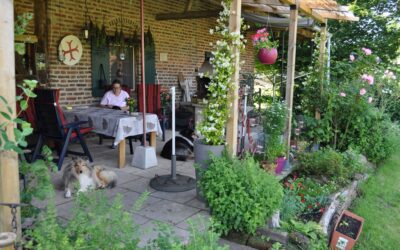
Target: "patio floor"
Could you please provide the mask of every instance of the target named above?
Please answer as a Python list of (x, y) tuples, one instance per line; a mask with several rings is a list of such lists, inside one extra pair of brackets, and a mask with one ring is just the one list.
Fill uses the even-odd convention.
[[(112, 140), (104, 139), (102, 145), (98, 144), (98, 136), (87, 139), (88, 146), (95, 163), (103, 166), (115, 171), (118, 176), (117, 185), (114, 189), (106, 189), (106, 193), (109, 198), (113, 198), (117, 194), (123, 195), (123, 201), (126, 211), (130, 209), (140, 194), (147, 190), (150, 194), (148, 198), (140, 210), (133, 213), (134, 222), (141, 225), (142, 235), (140, 246), (145, 245), (149, 240), (153, 239), (157, 236), (157, 232), (153, 230), (157, 221), (169, 223), (175, 231), (177, 236), (184, 241), (188, 241), (189, 235), (187, 220), (195, 218), (199, 215), (206, 219), (210, 217), (208, 209), (203, 202), (196, 199), (196, 189), (184, 192), (170, 193), (153, 190), (149, 185), (150, 180), (156, 175), (161, 175), (170, 174), (171, 164), (170, 160), (161, 157), (160, 153), (165, 142), (157, 137), (157, 154), (158, 166), (145, 170), (130, 166), (132, 157), (129, 151), (129, 147), (127, 144), (126, 157), (126, 163), (125, 168), (117, 169), (118, 149), (110, 149)], [(59, 217), (64, 220), (68, 220), (72, 214), (71, 210), (73, 207), (73, 198), (64, 198), (64, 193), (61, 181), (61, 171), (53, 174), (52, 178), (56, 191), (56, 204)], [(177, 173), (180, 174), (195, 177), (194, 161), (190, 160), (186, 162), (177, 161)], [(222, 239), (221, 243), (230, 245), (230, 249), (253, 249)], [(171, 130), (166, 130), (166, 142), (171, 138)], [(74, 143), (70, 148), (80, 150), (80, 145)], [(68, 164), (72, 159), (68, 156), (65, 160), (64, 165)], [(34, 205), (42, 208), (46, 205), (42, 202)], [(135, 148), (139, 142), (133, 144)]]

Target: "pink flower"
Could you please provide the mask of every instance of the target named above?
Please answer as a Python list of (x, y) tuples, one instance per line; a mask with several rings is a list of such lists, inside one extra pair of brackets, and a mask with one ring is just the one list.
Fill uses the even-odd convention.
[(361, 96), (365, 95), (367, 91), (365, 90), (367, 89), (363, 88), (359, 90), (361, 91), (359, 92)]
[(362, 76), (362, 80), (365, 81), (366, 81), (370, 84), (368, 85), (372, 85), (374, 82), (374, 77), (372, 75), (364, 74)]
[(266, 28), (262, 28), (262, 29), (257, 30), (257, 34), (267, 33), (265, 32), (267, 31)]
[(346, 97), (346, 93), (342, 92), (340, 92), (340, 96), (342, 97)]
[(362, 49), (366, 56), (367, 55), (371, 55), (372, 53), (371, 49), (366, 48), (362, 48)]
[(370, 97), (368, 99), (368, 103), (372, 103), (373, 99), (374, 98)]
[(354, 61), (355, 60), (355, 56), (352, 54), (350, 54), (349, 59), (350, 57), (350, 61)]

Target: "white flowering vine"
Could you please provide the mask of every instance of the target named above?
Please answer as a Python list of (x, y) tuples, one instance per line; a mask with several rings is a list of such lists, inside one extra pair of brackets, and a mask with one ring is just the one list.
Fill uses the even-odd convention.
[[(207, 104), (203, 111), (203, 120), (197, 127), (198, 132), (202, 135), (205, 143), (211, 145), (222, 145), (225, 141), (225, 127), (227, 120), (229, 117), (229, 105), (230, 101), (227, 97), (229, 92), (232, 88), (231, 82), (235, 67), (235, 60), (239, 55), (239, 51), (244, 49), (244, 37), (238, 32), (229, 32), (228, 28), (229, 24), (230, 10), (231, 0), (223, 0), (221, 4), (223, 8), (217, 21), (217, 26), (213, 29), (209, 30), (211, 34), (216, 34), (221, 37), (213, 46), (214, 51), (212, 53), (214, 57), (209, 60), (213, 67), (213, 74), (210, 76), (211, 80), (208, 87), (209, 95), (207, 96), (208, 100)], [(236, 53), (233, 52), (235, 47), (239, 48)]]

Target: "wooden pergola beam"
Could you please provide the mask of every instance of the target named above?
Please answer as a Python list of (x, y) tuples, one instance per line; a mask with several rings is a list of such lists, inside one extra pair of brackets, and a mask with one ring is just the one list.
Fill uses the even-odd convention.
[(312, 9), (308, 6), (306, 2), (299, 1), (295, 0), (281, 0), (281, 2), (291, 5), (296, 5), (298, 1), (299, 3), (299, 11), (300, 11), (305, 14), (312, 17), (312, 18), (321, 23), (325, 23), (326, 22), (326, 18), (322, 16), (318, 13), (313, 13)]
[(214, 17), (218, 17), (219, 15), (220, 10), (208, 10), (206, 11), (191, 11), (179, 13), (160, 13), (155, 15), (155, 19), (160, 21), (165, 20), (175, 20), (190, 19), (207, 18)]
[[(14, 48), (14, 10), (13, 1), (7, 0), (0, 0), (0, 6), (2, 6), (2, 15), (0, 15), (0, 27), (2, 38), (0, 45), (0, 93), (7, 101), (12, 110), (12, 117), (16, 116), (15, 104), (16, 100), (15, 96), (16, 94)], [(19, 182), (19, 167), (17, 153), (13, 151), (0, 151), (0, 202), (5, 203), (20, 203)], [(0, 206), (0, 232), (12, 232), (12, 215), (9, 207)], [(14, 123), (9, 123), (6, 127), (6, 131), (8, 138), (14, 139)], [(0, 115), (0, 124), (6, 123), (10, 122)], [(18, 208), (17, 219), (17, 225), (20, 225), (20, 214), (19, 210)], [(6, 111), (6, 107), (2, 104), (0, 107), (0, 111)], [(19, 231), (17, 232), (20, 238), (21, 233), (20, 226), (19, 227)]]
[(339, 11), (327, 10), (313, 9), (312, 12), (313, 14), (317, 14), (322, 16), (327, 19), (343, 20), (350, 21), (359, 21), (359, 17), (340, 14), (341, 12)]
[(288, 52), (287, 69), (287, 75), (286, 92), (285, 99), (287, 107), (288, 113), (286, 123), (285, 140), (286, 150), (286, 156), (289, 160), (290, 147), (291, 129), (292, 118), (293, 98), (294, 87), (295, 69), (296, 49), (297, 33), (298, 11), (298, 5), (290, 5), (290, 17), (289, 34), (288, 47), (287, 54)]
[[(239, 74), (240, 68), (239, 48), (233, 46), (232, 53), (237, 54), (235, 62), (235, 70), (232, 76), (232, 87), (228, 95), (228, 97), (232, 105), (230, 109), (230, 116), (227, 122), (226, 140), (228, 153), (232, 156), (236, 156), (237, 152), (238, 130), (238, 120), (239, 116), (238, 112), (239, 108), (239, 95), (238, 91), (239, 87)], [(229, 22), (229, 32), (240, 32), (241, 24), (241, 0), (233, 0), (230, 7), (231, 12)]]
[(271, 7), (267, 5), (262, 4), (244, 3), (243, 4), (243, 8), (246, 10), (248, 10), (260, 12), (264, 12), (278, 14), (289, 14), (289, 11), (281, 10), (274, 8)]

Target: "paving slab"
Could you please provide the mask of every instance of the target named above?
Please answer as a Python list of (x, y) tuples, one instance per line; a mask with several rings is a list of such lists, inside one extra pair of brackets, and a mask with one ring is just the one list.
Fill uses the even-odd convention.
[(162, 199), (167, 200), (174, 202), (183, 204), (193, 199), (196, 195), (196, 190), (194, 189), (191, 190), (183, 192), (167, 192), (157, 191), (151, 194), (152, 197), (157, 197)]
[(177, 203), (166, 200), (162, 200), (156, 203), (155, 203), (150, 206), (144, 208), (137, 213), (141, 215), (155, 220), (167, 222), (175, 225), (181, 222), (200, 211), (200, 209), (195, 208), (187, 206)]
[(211, 217), (209, 213), (205, 211), (201, 211), (197, 213), (188, 218), (181, 222), (176, 225), (176, 227), (186, 230), (190, 231), (190, 227), (189, 220), (194, 225), (196, 230), (204, 231), (204, 230), (207, 224), (208, 226), (210, 222), (209, 220)]
[[(140, 231), (141, 238), (140, 239), (139, 247), (143, 247), (147, 245), (151, 241), (157, 238), (158, 234), (158, 227), (157, 223), (161, 223), (158, 221), (153, 220), (148, 222), (141, 226)], [(174, 227), (170, 225), (176, 236), (186, 243), (188, 242), (190, 234), (188, 231), (178, 228)]]
[[(124, 209), (128, 211), (132, 211), (133, 207), (135, 203), (141, 195), (141, 193), (131, 191), (127, 191), (127, 192), (123, 194), (123, 201)], [(140, 208), (138, 209), (140, 210), (144, 209), (146, 207), (151, 206), (160, 201), (161, 201), (161, 199), (150, 196), (144, 201), (144, 202)]]
[(118, 187), (132, 191), (140, 193), (147, 191), (151, 193), (157, 191), (155, 190), (149, 186), (150, 179), (149, 178), (141, 177), (140, 178), (118, 185)]

